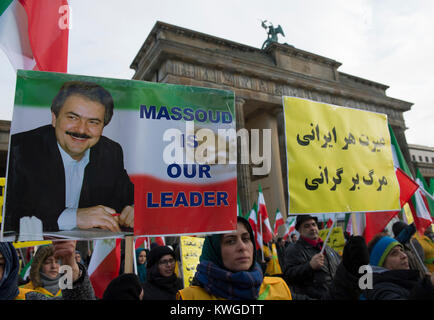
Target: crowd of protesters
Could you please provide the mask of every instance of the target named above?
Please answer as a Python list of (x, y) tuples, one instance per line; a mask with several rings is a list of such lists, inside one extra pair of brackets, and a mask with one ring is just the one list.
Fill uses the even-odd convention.
[[(399, 221), (392, 225), (393, 235), (379, 234), (367, 243), (362, 236), (348, 236), (341, 256), (319, 237), (318, 217), (307, 215), (297, 216), (295, 233), (286, 241), (280, 238), (260, 248), (256, 247), (253, 231), (248, 221), (238, 216), (236, 232), (210, 235), (205, 238), (199, 262), (191, 285), (185, 288), (176, 271), (179, 255), (171, 246), (153, 245), (151, 250), (140, 248), (136, 250), (137, 274), (120, 271), (120, 275), (111, 281), (102, 296), (103, 300), (218, 300), (222, 299), (237, 300), (410, 300), (414, 299), (434, 300), (434, 277), (433, 266), (434, 247), (432, 227), (428, 228), (423, 236), (418, 234), (414, 226)], [(89, 257), (83, 258), (76, 246), (76, 241), (56, 241), (51, 245), (40, 246), (33, 256), (28, 278), (24, 281), (19, 273), (22, 266), (17, 251), (11, 243), (0, 243), (0, 300), (97, 300), (86, 267)], [(62, 286), (61, 265), (68, 265), (73, 272), (72, 286)]]

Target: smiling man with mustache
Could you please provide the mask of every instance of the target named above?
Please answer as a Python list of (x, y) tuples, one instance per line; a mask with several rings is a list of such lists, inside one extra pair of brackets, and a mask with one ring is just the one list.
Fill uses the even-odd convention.
[(134, 188), (124, 168), (122, 148), (119, 144), (103, 136), (103, 129), (112, 119), (114, 104), (112, 95), (105, 89), (93, 82), (65, 82), (51, 104), (52, 119), (51, 124), (29, 131), (13, 135), (11, 139), (5, 221), (6, 230), (19, 231), (19, 218), (35, 216), (42, 221), (43, 231), (100, 228), (116, 232), (120, 231), (120, 226), (133, 227), (134, 221)]

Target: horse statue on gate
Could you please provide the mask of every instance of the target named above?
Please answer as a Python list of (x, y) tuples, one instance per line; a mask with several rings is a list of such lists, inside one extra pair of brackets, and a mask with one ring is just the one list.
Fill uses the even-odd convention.
[(277, 35), (280, 34), (285, 37), (285, 35), (281, 26), (279, 24), (278, 27), (274, 27), (272, 23), (270, 21), (268, 25), (266, 24), (268, 20), (263, 20), (261, 24), (263, 28), (267, 30), (268, 28), (268, 36), (267, 40), (263, 43), (261, 50), (262, 48), (262, 50), (272, 43), (274, 42), (278, 42), (278, 38)]

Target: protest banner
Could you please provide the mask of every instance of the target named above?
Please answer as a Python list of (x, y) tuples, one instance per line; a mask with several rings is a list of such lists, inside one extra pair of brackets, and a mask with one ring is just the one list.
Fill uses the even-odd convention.
[[(331, 231), (328, 239), (326, 244), (330, 247), (337, 251), (340, 255), (342, 255), (344, 246), (345, 246), (345, 238), (344, 236), (342, 227), (334, 227)], [(319, 237), (324, 240), (326, 239), (328, 234), (329, 234), (330, 229), (323, 229), (319, 230)]]
[[(236, 229), (236, 161), (228, 161), (236, 151), (236, 138), (227, 137), (220, 130), (235, 130), (234, 93), (229, 91), (131, 80), (124, 80), (45, 72), (18, 70), (17, 75), (16, 91), (11, 130), (11, 146), (9, 154), (9, 175), (14, 175), (15, 183), (10, 183), (11, 176), (6, 177), (6, 204), (3, 220), (10, 224), (6, 231), (31, 236), (36, 229), (36, 238), (18, 240), (44, 240), (39, 236), (79, 239), (103, 239), (113, 237), (123, 237), (130, 234), (156, 236), (221, 232)], [(104, 113), (104, 126), (93, 136), (74, 136), (64, 128), (61, 121), (62, 107), (58, 117), (50, 109), (54, 99), (65, 94), (63, 85), (72, 81), (81, 84), (90, 83), (99, 87), (111, 97), (114, 105), (113, 117)], [(101, 204), (118, 223), (120, 215), (128, 205), (134, 205), (134, 229), (129, 225), (121, 225), (121, 232), (104, 230), (100, 227), (79, 227), (78, 214), (76, 224), (69, 220), (61, 227), (59, 218), (65, 208), (81, 208), (82, 203), (84, 208), (93, 208)], [(78, 199), (67, 200), (70, 194), (67, 190), (77, 188), (73, 177), (69, 182), (65, 181), (65, 169), (62, 164), (62, 143), (66, 141), (75, 148), (80, 144), (80, 159), (84, 159), (88, 149), (89, 164), (82, 173), (81, 192)], [(89, 128), (95, 124), (95, 117), (86, 118), (75, 111), (70, 116)], [(80, 206), (71, 207), (65, 202), (78, 200)], [(23, 224), (28, 233), (18, 231)], [(30, 150), (25, 150), (21, 154), (21, 148), (30, 146)], [(72, 157), (71, 152), (71, 148), (65, 151)], [(94, 99), (84, 96), (85, 101)], [(63, 102), (71, 100), (68, 95)], [(95, 98), (97, 104), (104, 104)], [(28, 219), (22, 224), (22, 218)]]
[(200, 258), (204, 241), (204, 238), (196, 237), (184, 236), (180, 236), (181, 260), (182, 270), (184, 285), (185, 289), (190, 286), (196, 271), (196, 267), (199, 263), (199, 258)]
[(283, 97), (288, 175), (289, 209), (289, 214), (337, 213), (354, 212), (396, 211), (400, 209), (399, 194), (399, 187), (394, 168), (386, 115), (377, 113), (331, 105), (293, 97)]

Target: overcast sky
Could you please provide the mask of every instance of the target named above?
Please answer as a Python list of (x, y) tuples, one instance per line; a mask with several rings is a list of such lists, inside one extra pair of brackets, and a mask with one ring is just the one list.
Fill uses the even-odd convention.
[[(390, 86), (386, 92), (388, 96), (414, 103), (411, 111), (404, 113), (407, 129), (406, 134), (408, 143), (434, 146), (434, 94), (434, 17), (434, 1), (428, 0), (266, 0), (221, 0), (217, 1), (199, 0), (160, 0), (156, 1), (140, 0), (72, 0), (72, 28), (70, 35), (68, 73), (126, 79), (131, 79), (133, 72), (129, 66), (157, 20), (251, 46), (260, 48), (267, 36), (266, 30), (261, 27), (261, 20), (269, 20), (276, 26), (281, 24), (286, 36), (279, 36), (279, 42), (290, 44), (297, 48), (330, 58), (342, 63), (340, 71)], [(11, 120), (15, 85), (15, 72), (2, 52), (0, 52), (0, 120)]]

